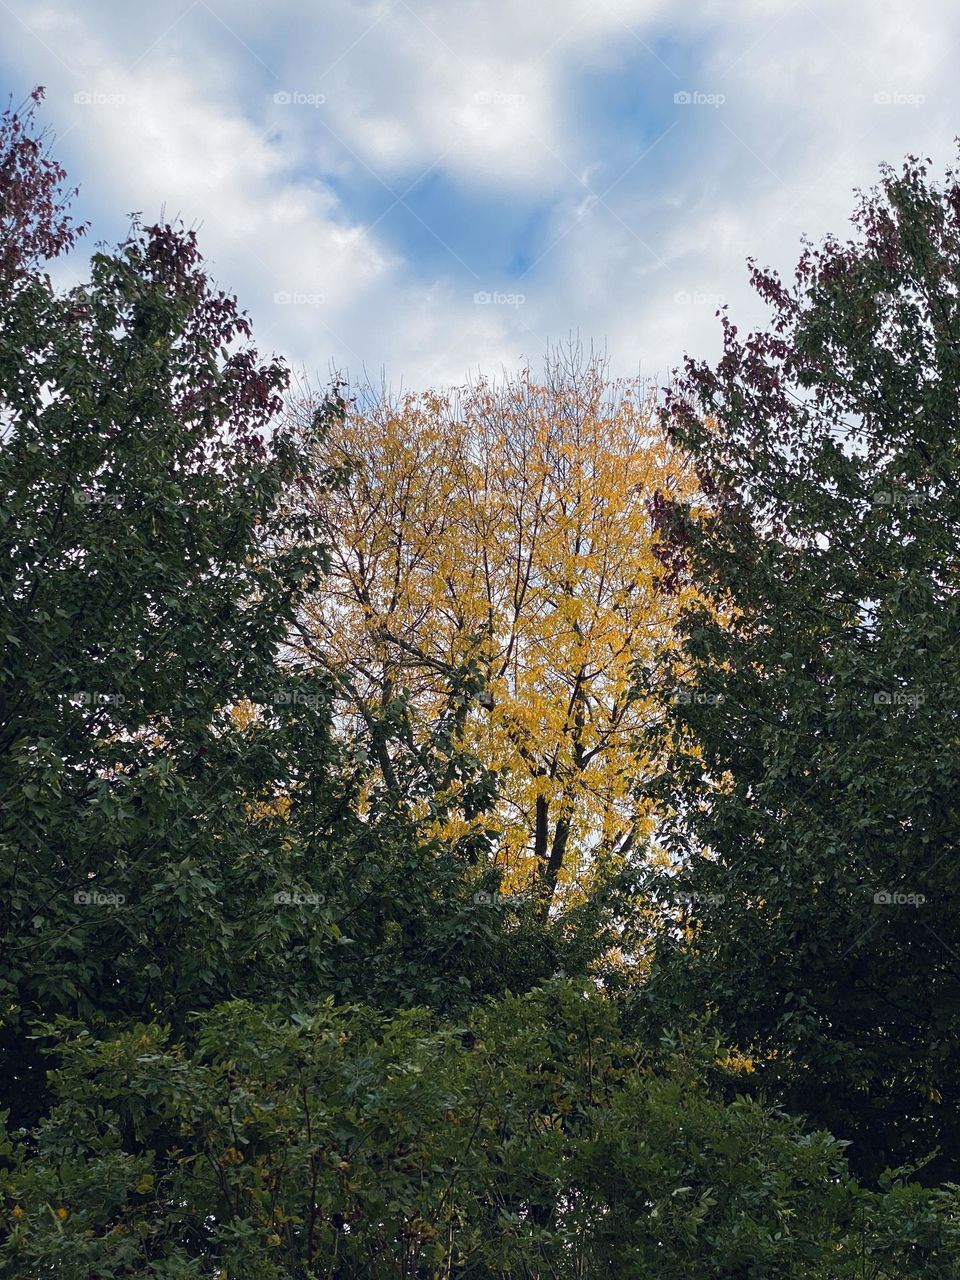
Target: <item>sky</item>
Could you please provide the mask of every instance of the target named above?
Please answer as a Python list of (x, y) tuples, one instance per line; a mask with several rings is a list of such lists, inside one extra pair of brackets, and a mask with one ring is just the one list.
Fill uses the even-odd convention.
[[(743, 329), (763, 323), (764, 308), (747, 287), (747, 257), (791, 275), (805, 236), (848, 235), (855, 190), (875, 184), (882, 161), (897, 166), (908, 152), (928, 156), (941, 172), (954, 160), (960, 125), (960, 6), (952, 0), (370, 0), (152, 0), (0, 0), (0, 86), (17, 106), (37, 83), (47, 88), (41, 116), (56, 134), (54, 151), (81, 189), (75, 212), (91, 222), (90, 242), (122, 239), (132, 211), (194, 225), (214, 276), (250, 313), (260, 351), (279, 353), (315, 384), (337, 373), (415, 390), (539, 364), (549, 346), (572, 336), (607, 351), (613, 373), (665, 381), (687, 352), (710, 360), (719, 352), (721, 305)], [(65, 284), (83, 270), (76, 258), (59, 270)]]

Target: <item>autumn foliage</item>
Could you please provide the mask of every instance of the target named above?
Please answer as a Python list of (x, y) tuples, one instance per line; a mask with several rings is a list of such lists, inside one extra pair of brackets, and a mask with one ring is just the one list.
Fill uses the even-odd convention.
[[(398, 400), (369, 394), (327, 421), (312, 455), (319, 474), (339, 472), (341, 483), (313, 489), (323, 542), (330, 548), (329, 574), (305, 616), (304, 649), (339, 677), (348, 714), (372, 725), (402, 699), (414, 746), (432, 733), (450, 696), (450, 674), (470, 663), (483, 680), (464, 729), (465, 740), (498, 779), (499, 862), (513, 888), (537, 888), (549, 903), (558, 885), (586, 888), (593, 859), (622, 859), (641, 839), (648, 819), (631, 785), (648, 764), (638, 734), (651, 710), (633, 678), (638, 664), (649, 664), (683, 600), (660, 593), (650, 503), (657, 492), (689, 500), (694, 483), (688, 462), (662, 436), (650, 389), (639, 380), (610, 380), (602, 360), (575, 349), (552, 354), (540, 379), (528, 371), (499, 382), (483, 380), (450, 393), (410, 394)], [(391, 759), (381, 761), (388, 784), (397, 785)]]
[(769, 331), (741, 338), (730, 320), (718, 369), (692, 363), (666, 396), (574, 348), (552, 354), (544, 370), (395, 398), (343, 385), (289, 403), (286, 364), (257, 357), (247, 316), (209, 277), (195, 235), (178, 224), (134, 225), (116, 250), (99, 247), (81, 284), (55, 288), (48, 264), (77, 244), (63, 175), (36, 126), (39, 96), (0, 117), (0, 1022), (0, 1280), (316, 1280), (866, 1280), (954, 1280), (960, 1272), (958, 817), (958, 462), (960, 178), (936, 188), (916, 161), (861, 205), (856, 243), (805, 254), (793, 290), (765, 271), (753, 280), (775, 311)]

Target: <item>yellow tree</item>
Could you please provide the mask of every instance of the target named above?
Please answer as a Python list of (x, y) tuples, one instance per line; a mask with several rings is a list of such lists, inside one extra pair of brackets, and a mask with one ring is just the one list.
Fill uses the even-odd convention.
[(683, 602), (656, 590), (658, 572), (649, 504), (655, 491), (687, 495), (694, 485), (685, 460), (663, 439), (650, 390), (639, 380), (610, 380), (602, 360), (572, 351), (551, 356), (540, 379), (527, 371), (496, 383), (482, 380), (449, 393), (410, 394), (398, 400), (374, 395), (332, 419), (311, 447), (318, 474), (338, 469), (345, 478), (339, 486), (317, 485), (311, 497), (332, 560), (326, 589), (310, 605), (302, 631), (304, 649), (335, 672), (345, 693), (343, 712), (367, 725), (387, 787), (400, 789), (395, 760), (377, 731), (400, 701), (409, 726), (407, 747), (413, 758), (448, 715), (453, 673), (471, 663), (483, 676), (483, 690), (462, 726), (463, 740), (499, 778), (500, 861), (508, 886), (536, 888), (546, 911), (559, 885), (582, 887), (597, 856), (622, 859), (645, 833), (650, 819), (634, 798), (632, 784), (649, 764), (639, 753), (639, 731), (649, 710), (633, 679), (634, 663), (653, 663), (655, 646)]

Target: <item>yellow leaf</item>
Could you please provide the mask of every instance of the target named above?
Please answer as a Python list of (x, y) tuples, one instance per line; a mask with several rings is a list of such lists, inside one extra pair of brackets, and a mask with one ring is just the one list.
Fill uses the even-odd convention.
[[(349, 466), (349, 481), (334, 488), (318, 486), (309, 503), (332, 562), (321, 593), (306, 606), (304, 660), (318, 652), (350, 691), (337, 710), (346, 726), (380, 718), (400, 689), (409, 690), (413, 733), (425, 741), (452, 699), (450, 673), (472, 662), (485, 684), (463, 727), (462, 745), (500, 776), (500, 795), (493, 823), (505, 833), (496, 855), (508, 892), (525, 890), (542, 877), (551, 852), (558, 854), (560, 891), (573, 901), (589, 887), (594, 852), (613, 856), (629, 838), (637, 849), (651, 827), (650, 811), (634, 797), (637, 770), (653, 775), (663, 763), (646, 757), (631, 769), (623, 764), (652, 706), (635, 688), (635, 668), (655, 662), (656, 647), (689, 599), (660, 592), (649, 504), (656, 492), (693, 500), (697, 489), (690, 465), (662, 435), (652, 395), (639, 380), (610, 380), (602, 360), (566, 363), (557, 355), (539, 380), (528, 372), (495, 385), (481, 380), (448, 395), (428, 391), (351, 410), (312, 445), (319, 471)], [(483, 821), (459, 815), (436, 826), (437, 835), (456, 839)]]

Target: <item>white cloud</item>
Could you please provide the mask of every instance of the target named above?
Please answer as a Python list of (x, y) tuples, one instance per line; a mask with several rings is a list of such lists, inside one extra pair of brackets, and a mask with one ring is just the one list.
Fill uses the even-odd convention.
[[(203, 224), (201, 242), (217, 276), (251, 310), (261, 346), (278, 348), (309, 369), (385, 367), (393, 382), (458, 381), (470, 369), (539, 358), (544, 342), (574, 331), (608, 345), (618, 368), (667, 372), (686, 348), (709, 355), (717, 350), (716, 301), (726, 298), (739, 322), (763, 315), (746, 288), (745, 256), (792, 271), (802, 234), (845, 233), (854, 187), (874, 182), (879, 160), (929, 152), (939, 168), (951, 158), (960, 96), (952, 70), (960, 22), (948, 0), (929, 0), (921, 22), (904, 3), (855, 0), (841, 7), (822, 0), (708, 0), (681, 8), (652, 0), (561, 0), (517, 5), (513, 0), (333, 0), (321, 7), (294, 0), (263, 6), (164, 0), (145, 11), (116, 0), (68, 0), (40, 9), (15, 0), (3, 61), (24, 92), (37, 79), (50, 85), (49, 111), (72, 171), (99, 210), (166, 212)], [(460, 194), (460, 218), (471, 199), (538, 210), (539, 223), (522, 250), (531, 268), (522, 278), (475, 263), (452, 227), (417, 206), (434, 236), (457, 251), (427, 259), (395, 229), (395, 202), (430, 167)], [(722, 105), (674, 106), (672, 95), (682, 89), (723, 96)], [(479, 288), (526, 295), (523, 304), (475, 304)], [(588, 74), (604, 110), (580, 110), (583, 77)], [(364, 186), (379, 194), (373, 213), (356, 195)], [(301, 96), (297, 103), (274, 103), (277, 91)], [(468, 243), (481, 243), (487, 228), (478, 222)]]

